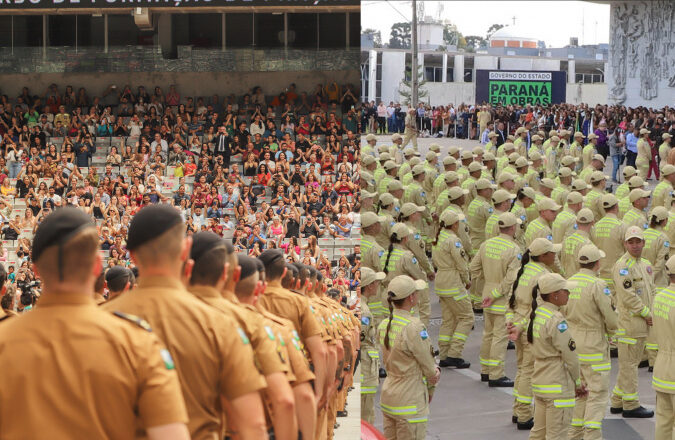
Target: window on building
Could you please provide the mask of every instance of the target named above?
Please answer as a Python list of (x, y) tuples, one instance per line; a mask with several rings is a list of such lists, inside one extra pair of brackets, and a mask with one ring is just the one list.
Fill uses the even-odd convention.
[(465, 67), (464, 72), (464, 82), (473, 82), (473, 70), (471, 69), (466, 69)]
[(301, 48), (305, 49), (317, 47), (317, 14), (313, 13), (289, 13), (288, 16), (289, 42), (289, 47), (296, 48)]
[(266, 48), (279, 48), (284, 46), (284, 15), (280, 13), (276, 14), (266, 13), (268, 14), (259, 13), (255, 13), (255, 47), (263, 49)]
[(354, 13), (349, 13), (349, 40), (351, 48), (360, 48), (360, 36), (361, 24), (360, 13), (356, 12)]
[(75, 46), (76, 36), (76, 15), (48, 15), (48, 37), (47, 42), (48, 46)]
[(187, 33), (187, 44), (197, 48), (220, 48), (222, 45), (222, 17), (220, 13), (214, 13), (202, 14), (192, 13), (187, 15), (188, 26)]
[(110, 47), (120, 46), (141, 45), (154, 45), (154, 31), (143, 31), (139, 30), (133, 18), (130, 14), (123, 14), (121, 15), (108, 15), (108, 29), (109, 27), (108, 43)]
[(252, 13), (226, 13), (226, 48), (250, 48), (253, 43), (253, 35), (252, 31), (253, 15)]
[(346, 21), (345, 14), (341, 13), (321, 13), (319, 16), (319, 48), (344, 48), (346, 43)]

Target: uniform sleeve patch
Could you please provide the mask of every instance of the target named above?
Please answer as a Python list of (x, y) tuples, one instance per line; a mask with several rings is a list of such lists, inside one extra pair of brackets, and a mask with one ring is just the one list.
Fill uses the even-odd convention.
[(460, 241), (456, 241), (458, 242), (455, 242), (455, 247), (457, 248), (461, 248), (462, 246), (461, 242)]
[(149, 332), (152, 332), (152, 329), (149, 323), (145, 320), (135, 315), (123, 313), (124, 312), (114, 311), (113, 314), (118, 317), (122, 318), (135, 324), (141, 328)]
[(400, 210), (400, 207), (396, 206), (395, 206), (394, 210), (397, 212), (401, 211)]
[(643, 229), (646, 229), (644, 230), (648, 229), (648, 224), (646, 223), (643, 224)]
[(366, 316), (363, 316), (361, 319), (362, 324), (368, 326), (370, 322), (370, 318)]
[(239, 328), (238, 326), (237, 331), (244, 345), (245, 344), (249, 344), (249, 339), (244, 331), (240, 326)]
[(378, 253), (378, 257), (382, 257), (384, 255), (384, 251), (382, 250), (381, 249)]
[(563, 321), (558, 324), (557, 328), (561, 333), (565, 332), (568, 328), (568, 323), (567, 325), (566, 321)]
[(665, 241), (664, 243), (664, 247), (669, 248), (670, 244), (669, 241)]
[(419, 235), (421, 234), (417, 233), (414, 235), (415, 240), (419, 240), (421, 236)]
[(578, 230), (578, 224), (576, 223), (573, 225), (573, 229)]
[(547, 236), (546, 238), (550, 241), (554, 240), (553, 239), (552, 235), (547, 235)]
[(492, 211), (494, 211), (492, 207), (489, 207), (488, 209), (488, 213), (490, 213), (490, 214), (494, 212)]
[(414, 257), (413, 256), (412, 261), (413, 264), (417, 264), (418, 262), (418, 260)]
[(392, 220), (390, 223), (390, 227), (391, 225), (393, 227), (395, 224), (394, 220), (393, 222)]
[(522, 259), (522, 254), (518, 253), (517, 255), (517, 259), (520, 260)]
[(568, 343), (568, 348), (569, 346), (570, 351), (575, 351), (576, 347), (575, 341), (572, 339), (570, 339)]
[(610, 289), (606, 287), (603, 291), (605, 295), (609, 296), (611, 293)]
[(161, 349), (160, 351), (160, 355), (162, 359), (167, 370), (171, 370), (175, 369), (175, 364), (172, 357), (170, 353), (167, 349)]
[(624, 268), (625, 269), (620, 269), (619, 274), (623, 276), (629, 275), (628, 274), (628, 270)]
[(426, 197), (426, 193), (423, 191), (420, 193), (421, 197)]
[(521, 215), (520, 218), (523, 222), (526, 221), (526, 217), (527, 219), (526, 215)]
[(272, 330), (269, 326), (264, 326), (266, 333), (270, 340), (275, 340), (274, 332)]
[(651, 275), (653, 271), (651, 266), (647, 266), (646, 269), (647, 273)]
[(428, 339), (428, 332), (426, 330), (422, 330), (420, 333), (421, 338), (424, 340)]

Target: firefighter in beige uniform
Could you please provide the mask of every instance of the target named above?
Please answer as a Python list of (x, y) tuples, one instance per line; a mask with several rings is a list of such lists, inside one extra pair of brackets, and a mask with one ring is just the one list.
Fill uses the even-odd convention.
[(605, 209), (605, 216), (596, 223), (591, 238), (594, 244), (606, 254), (606, 258), (600, 260), (599, 276), (608, 286), (612, 294), (613, 303), (616, 304), (616, 299), (612, 271), (614, 263), (624, 254), (624, 239), (626, 227), (617, 217), (618, 211), (618, 200), (613, 194), (606, 194), (601, 197), (604, 211)]
[(470, 264), (470, 270), (473, 281), (482, 278), (484, 282), (482, 293), (485, 324), (480, 351), (481, 373), (481, 380), (489, 382), (489, 387), (513, 387), (513, 381), (504, 375), (504, 360), (507, 348), (507, 338), (505, 316), (507, 303), (507, 299), (511, 294), (513, 284), (521, 265), (520, 261), (522, 257), (520, 247), (514, 240), (515, 230), (523, 222), (511, 212), (504, 212), (499, 218), (500, 235), (484, 242)]
[(390, 193), (380, 194), (377, 212), (386, 219), (382, 223), (381, 230), (375, 237), (378, 244), (385, 249), (389, 246), (389, 237), (391, 233), (391, 228), (396, 223), (394, 218), (398, 218), (400, 208), (398, 207), (394, 198)]
[[(489, 180), (481, 178), (475, 184), (477, 195), (471, 202), (466, 209), (466, 219), (469, 229), (469, 233), (471, 241), (471, 248), (469, 254), (472, 257), (476, 254), (480, 246), (485, 240), (485, 225), (489, 217), (493, 213), (494, 209), (491, 203), (491, 197), (496, 187)], [(480, 309), (482, 298), (482, 280), (475, 280), (472, 284), (470, 290), (470, 297), (474, 309)]]
[(672, 440), (675, 429), (675, 340), (673, 336), (675, 332), (675, 255), (667, 261), (666, 268), (669, 278), (669, 285), (657, 291), (653, 303), (653, 329), (659, 349), (657, 355), (652, 380), (652, 385), (656, 392), (656, 417), (655, 440)]
[[(374, 421), (374, 399), (379, 382), (378, 370), (379, 368), (379, 352), (376, 343), (376, 328), (372, 313), (365, 303), (361, 301), (361, 333), (360, 337), (361, 345), (361, 418), (372, 424)], [(380, 282), (387, 276), (382, 272), (377, 272), (367, 267), (361, 267), (361, 295), (367, 299), (377, 297), (380, 286)]]
[(619, 365), (617, 381), (612, 393), (610, 411), (615, 414), (623, 412), (623, 417), (632, 417), (641, 418), (654, 416), (652, 411), (640, 406), (638, 395), (638, 366), (644, 351), (648, 328), (652, 323), (652, 314), (650, 308), (650, 300), (654, 289), (651, 263), (641, 257), (644, 241), (644, 237), (642, 228), (635, 226), (627, 228), (624, 239), (626, 252), (615, 264), (612, 271), (617, 299), (617, 308), (619, 319), (619, 327), (617, 334)]
[(637, 150), (636, 167), (638, 170), (638, 174), (641, 178), (646, 180), (650, 164), (652, 158), (651, 151), (651, 147), (648, 142), (647, 138), (651, 131), (645, 128), (641, 128), (639, 132), (639, 138), (637, 144)]
[(556, 243), (562, 243), (565, 239), (576, 231), (576, 216), (583, 206), (583, 197), (579, 192), (573, 191), (566, 195), (566, 199), (563, 201), (564, 205), (564, 209), (557, 215), (551, 226), (553, 242)]
[(648, 205), (651, 191), (647, 191), (640, 188), (638, 188), (631, 190), (629, 197), (632, 207), (624, 214), (622, 221), (628, 227), (637, 226), (644, 230), (648, 228), (647, 219), (644, 211)]
[(463, 215), (451, 210), (446, 210), (440, 218), (440, 228), (432, 249), (432, 256), (434, 264), (438, 269), (435, 285), (435, 291), (439, 298), (442, 314), (442, 321), (439, 334), (440, 367), (468, 368), (470, 364), (462, 359), (462, 354), (466, 340), (474, 323), (474, 318), (467, 290), (470, 285), (470, 280), (468, 266), (468, 256), (460, 240), (456, 234), (462, 225)]
[(594, 216), (592, 211), (587, 208), (583, 208), (578, 213), (576, 219), (577, 230), (563, 241), (563, 248), (561, 258), (561, 263), (564, 275), (569, 278), (579, 270), (578, 253), (581, 247), (587, 244), (592, 244), (590, 235), (594, 222)]
[(383, 414), (384, 437), (390, 440), (424, 440), (426, 436), (426, 428), (429, 412), (429, 404), (434, 387), (440, 379), (440, 368), (436, 366), (427, 330), (420, 320), (411, 313), (412, 308), (416, 306), (419, 291), (426, 288), (426, 282), (401, 275), (392, 279), (388, 286), (389, 318), (381, 323), (378, 329), (378, 338), (383, 355), (382, 360), (388, 374), (382, 385), (380, 404)]
[(514, 284), (513, 293), (509, 300), (509, 310), (507, 314), (507, 329), (511, 340), (515, 342), (517, 358), (517, 372), (514, 385), (514, 400), (512, 421), (516, 422), (518, 430), (530, 430), (533, 425), (533, 403), (531, 380), (534, 363), (531, 346), (527, 339), (527, 329), (530, 318), (532, 302), (532, 290), (537, 284), (539, 278), (545, 274), (550, 273), (555, 260), (556, 253), (561, 251), (561, 244), (555, 244), (544, 238), (538, 238), (533, 241), (521, 260), (522, 265)]
[(559, 308), (567, 304), (568, 296), (573, 284), (565, 280), (561, 275), (553, 273), (540, 276), (536, 289), (532, 290), (532, 311), (528, 328), (528, 340), (532, 345), (532, 351), (534, 359), (534, 368), (532, 378), (532, 388), (535, 399), (534, 425), (529, 436), (529, 440), (562, 439), (567, 438), (573, 408), (575, 404), (575, 395), (582, 398), (587, 392), (581, 380), (579, 362), (576, 352), (576, 345), (563, 315)]
[(613, 336), (617, 329), (618, 318), (611, 305), (611, 293), (605, 282), (597, 277), (601, 261), (607, 255), (592, 244), (582, 246), (577, 257), (581, 269), (568, 279), (576, 285), (570, 291), (570, 295), (565, 312), (572, 334), (576, 343), (582, 378), (587, 385), (588, 396), (578, 398), (575, 405), (570, 432), (570, 439), (598, 440), (602, 438), (602, 423), (607, 405), (611, 364), (609, 354), (608, 335)]
[[(382, 224), (387, 218), (371, 213), (361, 213), (362, 237), (360, 242), (361, 250), (362, 267), (366, 267), (374, 271), (379, 272), (383, 270), (384, 265), (384, 261), (386, 257), (385, 251), (377, 242), (375, 238), (382, 228)], [(374, 321), (373, 325), (377, 327), (387, 314), (386, 299), (384, 292), (380, 291), (366, 297), (366, 300)]]

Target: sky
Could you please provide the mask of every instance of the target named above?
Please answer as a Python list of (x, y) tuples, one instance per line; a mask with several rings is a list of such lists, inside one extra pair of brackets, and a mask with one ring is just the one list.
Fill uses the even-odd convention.
[[(579, 44), (609, 43), (609, 25), (610, 5), (581, 1), (424, 1), (425, 15), (437, 18), (440, 3), (443, 8), (441, 19), (449, 19), (464, 36), (475, 35), (485, 37), (487, 29), (494, 23), (511, 25), (515, 16), (516, 25), (526, 26), (535, 38), (546, 42), (547, 47), (562, 47), (569, 44), (570, 37), (579, 37)], [(361, 29), (372, 28), (381, 31), (382, 41), (385, 45), (389, 40), (391, 24), (411, 19), (412, 1), (361, 0)]]

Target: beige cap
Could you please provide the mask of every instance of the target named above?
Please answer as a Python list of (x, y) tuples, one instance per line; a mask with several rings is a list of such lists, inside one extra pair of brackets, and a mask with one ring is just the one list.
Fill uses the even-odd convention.
[(528, 248), (531, 256), (540, 256), (546, 253), (551, 252), (557, 253), (561, 251), (562, 247), (562, 244), (554, 244), (546, 238), (541, 237), (533, 240)]
[(559, 174), (560, 177), (569, 177), (576, 176), (576, 173), (571, 170), (571, 169), (567, 167), (564, 167), (560, 169), (558, 174)]
[(401, 208), (401, 212), (404, 217), (408, 217), (414, 213), (417, 212), (424, 212), (426, 208), (424, 207), (417, 206), (416, 204), (408, 202), (409, 203), (404, 203)]
[(384, 144), (382, 144), (377, 147), (378, 152), (382, 153), (384, 152), (388, 152), (389, 150), (389, 146)]
[(495, 157), (493, 153), (489, 152), (485, 152), (483, 155), (483, 162), (492, 161), (496, 160), (495, 159)]
[(626, 230), (624, 238), (624, 241), (627, 241), (632, 238), (638, 238), (642, 240), (644, 240), (643, 228), (636, 226), (631, 226)]
[(392, 179), (387, 185), (387, 192), (388, 192), (392, 193), (392, 191), (401, 190), (403, 189), (403, 186), (402, 182), (396, 179)]
[(557, 131), (555, 129), (551, 129), (548, 134), (550, 138), (551, 137), (553, 137), (551, 136), (557, 135)]
[(499, 176), (497, 180), (497, 183), (498, 185), (503, 183), (509, 180), (515, 180), (515, 176), (510, 173), (506, 172), (502, 172)]
[(545, 210), (558, 211), (562, 207), (556, 203), (553, 199), (546, 197), (544, 197), (537, 202), (537, 208), (540, 212)]
[(577, 131), (577, 132), (574, 133), (574, 138), (584, 138), (584, 136), (582, 132)]
[(473, 159), (473, 154), (471, 151), (465, 150), (464, 152), (463, 150), (460, 156), (462, 161), (466, 160)]
[(399, 240), (410, 235), (411, 233), (410, 228), (409, 230), (408, 226), (403, 223), (396, 223), (391, 229), (391, 234), (396, 236)]
[(580, 191), (591, 188), (589, 186), (584, 180), (580, 179), (574, 179), (571, 185), (571, 189), (575, 191)]
[(531, 187), (528, 186), (524, 187), (520, 190), (523, 195), (533, 200), (533, 202), (536, 198), (536, 193), (534, 189)]
[(384, 169), (388, 171), (394, 169), (398, 168), (399, 166), (397, 163), (392, 160), (387, 160), (383, 166)]
[(540, 294), (548, 294), (556, 292), (560, 290), (570, 290), (575, 287), (574, 283), (568, 281), (560, 275), (556, 273), (548, 273), (543, 275), (539, 278), (538, 283)]
[(519, 127), (516, 131), (515, 133), (516, 135), (520, 135), (522, 133), (526, 131), (527, 130), (523, 127)]
[(552, 142), (559, 142), (560, 140), (560, 138), (556, 135), (555, 135), (550, 138), (551, 143)]
[(368, 227), (376, 223), (385, 221), (387, 217), (383, 216), (380, 216), (372, 212), (365, 212), (361, 214), (361, 226), (364, 227)]
[(562, 129), (559, 134), (561, 137), (568, 136), (572, 133), (571, 132), (567, 130), (563, 129)]
[(675, 166), (670, 164), (666, 164), (661, 170), (663, 175), (666, 176), (675, 173)]
[(499, 189), (494, 192), (492, 196), (492, 200), (495, 205), (503, 202), (507, 200), (512, 200), (516, 198), (516, 196), (503, 189)]
[(601, 171), (595, 171), (591, 174), (590, 181), (592, 184), (600, 182), (604, 180), (608, 180), (609, 177), (606, 175)]
[(425, 159), (429, 162), (436, 160), (438, 158), (438, 154), (432, 151), (430, 151), (425, 155)]
[(633, 189), (638, 188), (646, 188), (649, 184), (643, 180), (640, 176), (634, 176), (629, 179), (628, 184), (629, 188)]
[(618, 200), (615, 196), (614, 194), (604, 194), (601, 199), (603, 208), (608, 209), (618, 204)]
[(448, 197), (450, 201), (455, 200), (461, 197), (469, 194), (469, 190), (468, 189), (464, 189), (458, 186), (454, 186), (456, 187), (451, 187), (448, 191)]
[(567, 204), (576, 204), (581, 203), (585, 200), (584, 199), (583, 195), (581, 193), (574, 191), (572, 191), (567, 194), (566, 201)]
[(421, 161), (420, 157), (415, 156), (408, 160), (410, 167), (413, 167), (421, 163)]
[(648, 191), (640, 188), (636, 188), (632, 190), (631, 190), (629, 194), (629, 201), (632, 203), (641, 198), (649, 197), (652, 191)]
[(460, 148), (456, 146), (450, 146), (448, 150), (448, 154), (451, 155), (457, 154), (460, 150)]
[(360, 191), (360, 195), (361, 199), (373, 198), (377, 197), (378, 193), (376, 192), (370, 192), (364, 189), (361, 189)]
[(498, 137), (498, 136), (494, 131), (490, 131), (488, 134), (488, 138)]
[(377, 281), (381, 281), (386, 278), (386, 274), (383, 272), (376, 272), (372, 269), (365, 266), (361, 266), (360, 270), (361, 274), (361, 281), (360, 283), (361, 287), (367, 286)]
[(577, 257), (577, 261), (582, 264), (585, 264), (598, 261), (599, 260), (606, 257), (605, 253), (593, 244), (586, 244), (581, 247)]
[(472, 149), (473, 156), (483, 155), (484, 154), (484, 150), (482, 147), (478, 146)]
[(457, 181), (459, 178), (457, 172), (453, 171), (449, 171), (444, 174), (444, 181), (447, 183), (451, 183)]
[(403, 139), (401, 135), (398, 133), (394, 133), (391, 138), (393, 143), (394, 142)]
[(639, 133), (640, 135), (649, 134), (651, 133), (651, 131), (645, 128), (641, 128)]
[(508, 211), (503, 213), (498, 216), (498, 228), (506, 228), (518, 224), (522, 224), (522, 220), (516, 216), (511, 212)]
[(590, 133), (587, 137), (587, 138), (589, 141), (595, 139), (596, 139), (599, 137), (593, 133)]
[(434, 152), (436, 153), (440, 153), (441, 148), (439, 144), (434, 143), (430, 145), (429, 149)]
[(376, 162), (376, 158), (371, 155), (366, 155), (361, 159), (363, 167), (364, 166), (368, 166)]
[(533, 161), (540, 160), (542, 159), (542, 157), (540, 153), (534, 149), (530, 149), (529, 155), (529, 159)]
[(456, 164), (457, 164), (457, 160), (452, 156), (447, 156), (442, 160), (442, 164), (445, 166)]
[(531, 142), (536, 142), (542, 140), (543, 138), (539, 134), (535, 134), (536, 135), (533, 135), (531, 140), (533, 141)]
[(412, 175), (415, 176), (425, 173), (426, 173), (426, 169), (425, 169), (424, 165), (420, 164), (416, 164), (412, 169)]
[(379, 200), (379, 202), (383, 205), (381, 206), (386, 206), (390, 205), (394, 203), (396, 199), (391, 194), (387, 192), (380, 195)]
[(576, 222), (582, 224), (587, 224), (592, 223), (595, 221), (593, 212), (588, 208), (582, 208), (577, 214), (576, 218)]
[(573, 157), (569, 155), (565, 155), (561, 160), (561, 164), (565, 167), (567, 167), (574, 164), (578, 162), (578, 158)]
[(403, 150), (403, 153), (404, 157), (411, 157), (416, 155), (416, 151), (412, 148), (408, 147)]
[(662, 136), (662, 140), (664, 140), (672, 138), (673, 136), (668, 133), (663, 133)]
[(538, 134), (542, 139), (545, 138), (545, 132), (542, 130), (538, 130), (537, 132), (537, 136)]
[(392, 159), (391, 155), (387, 152), (386, 151), (380, 153), (379, 158), (380, 162), (384, 163), (385, 162)]
[(520, 156), (517, 152), (513, 152), (508, 155), (508, 162), (513, 165)]
[(450, 209), (444, 211), (441, 215), (439, 220), (447, 226), (453, 225), (457, 222), (465, 219), (464, 215), (455, 211)]
[(406, 298), (417, 291), (424, 290), (427, 286), (426, 282), (422, 280), (416, 280), (406, 275), (400, 275), (393, 278), (388, 285), (388, 291), (393, 293), (392, 299), (398, 300)]
[(666, 270), (668, 275), (674, 275), (675, 273), (675, 255), (673, 255), (667, 260), (666, 265)]
[(512, 143), (515, 139), (516, 138), (512, 135), (507, 135), (507, 140)]
[(503, 144), (503, 148), (505, 152), (507, 152), (515, 150), (515, 148), (514, 144), (510, 142), (507, 142)]
[(376, 136), (373, 134), (371, 133), (366, 136), (366, 141), (368, 142), (376, 140)]
[(517, 169), (525, 167), (531, 165), (531, 161), (530, 163), (525, 157), (520, 157), (516, 160), (515, 165), (515, 166)]
[(603, 163), (604, 165), (605, 159), (602, 155), (598, 154), (593, 155), (592, 161), (593, 160), (597, 160)]
[(540, 183), (541, 185), (553, 190), (554, 189), (556, 188), (556, 184), (552, 179), (548, 178), (543, 178), (545, 179), (541, 179)]
[(468, 168), (469, 173), (480, 171), (486, 168), (481, 163), (477, 162), (473, 162), (469, 164), (467, 168)]
[(496, 189), (496, 186), (494, 185), (488, 180), (484, 178), (481, 178), (477, 180), (475, 184), (475, 188), (478, 190), (489, 189)]
[(624, 177), (627, 179), (631, 178), (633, 176), (637, 175), (637, 170), (632, 166), (625, 166), (622, 172)]
[(668, 219), (669, 215), (668, 211), (665, 207), (661, 206), (658, 206), (653, 208), (649, 214), (649, 219), (654, 219), (659, 222)]

